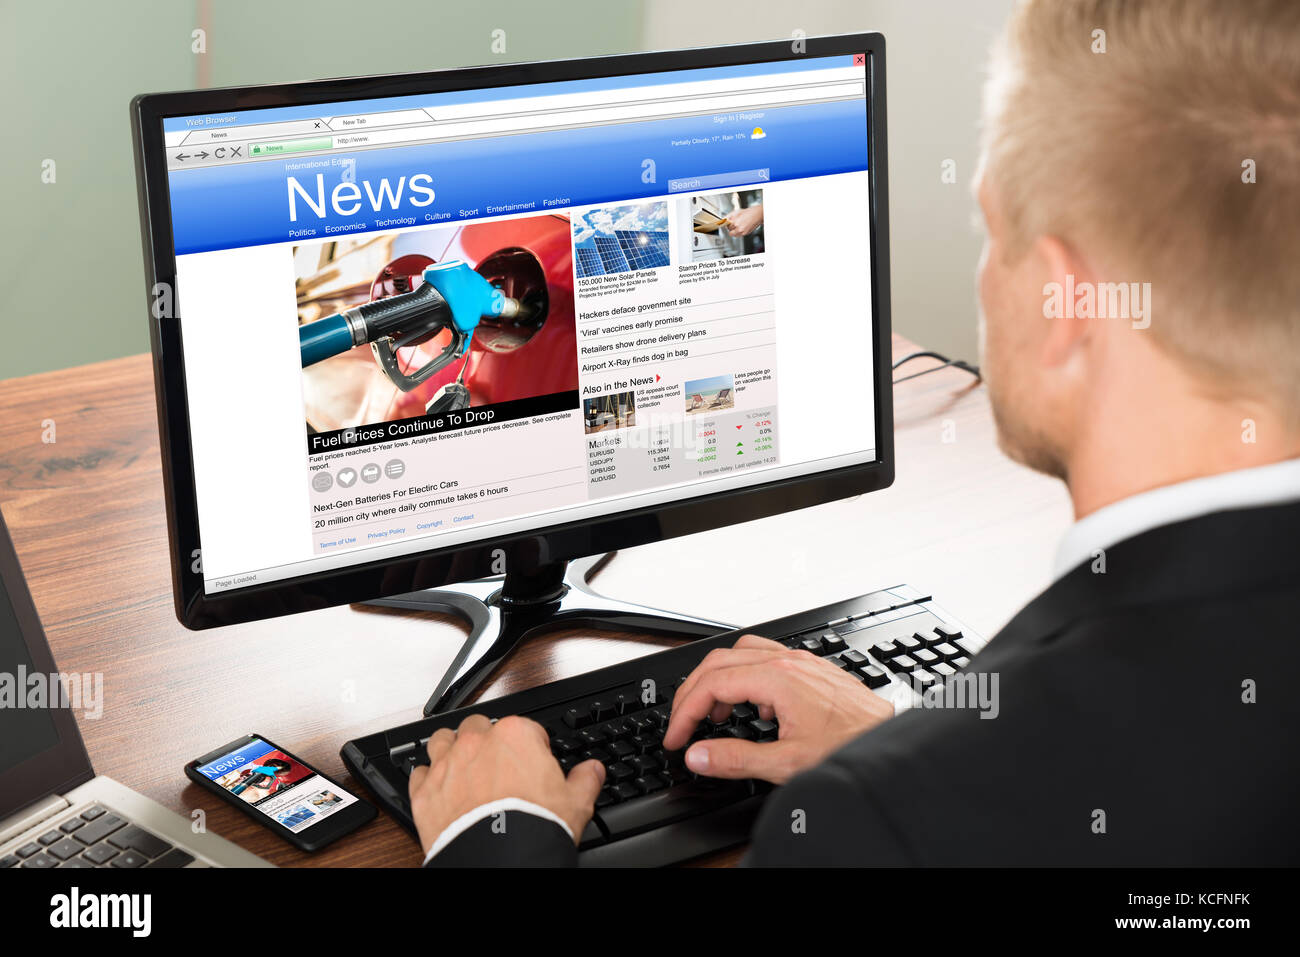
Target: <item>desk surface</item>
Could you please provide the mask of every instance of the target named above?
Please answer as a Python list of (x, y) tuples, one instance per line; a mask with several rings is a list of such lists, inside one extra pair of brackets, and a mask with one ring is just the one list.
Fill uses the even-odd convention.
[[(78, 720), (96, 769), (186, 815), (202, 807), (210, 828), (279, 865), (417, 865), (417, 844), (386, 816), (316, 856), (303, 854), (187, 782), (181, 770), (186, 760), (252, 730), (265, 734), (353, 788), (337, 754), (344, 740), (413, 719), (462, 642), (463, 628), (453, 618), (339, 608), (203, 632), (188, 632), (174, 619), (150, 361), (139, 356), (0, 383), (0, 501), (60, 669), (104, 674), (103, 717)], [(897, 478), (889, 490), (623, 552), (595, 580), (603, 593), (736, 623), (755, 623), (905, 581), (926, 590), (971, 627), (990, 636), (1048, 581), (1051, 555), (1071, 516), (1061, 485), (1014, 465), (997, 451), (986, 393), (964, 373), (949, 368), (902, 384), (895, 391)], [(525, 646), (483, 693), (492, 697), (648, 653), (664, 639), (565, 631)], [(733, 850), (700, 862), (727, 865), (739, 856)], [(267, 674), (278, 676), (270, 695), (257, 691)], [(896, 335), (895, 357), (916, 348)], [(931, 360), (915, 360), (905, 371), (921, 371)], [(43, 442), (52, 421), (55, 442)]]

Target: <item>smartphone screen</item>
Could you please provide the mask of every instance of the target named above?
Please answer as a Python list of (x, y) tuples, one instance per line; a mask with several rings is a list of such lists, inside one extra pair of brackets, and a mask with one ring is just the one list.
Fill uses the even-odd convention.
[(255, 738), (213, 761), (195, 766), (198, 772), (218, 786), (296, 834), (307, 831), (320, 822), (358, 801), (356, 796), (324, 778), (308, 766), (260, 738)]

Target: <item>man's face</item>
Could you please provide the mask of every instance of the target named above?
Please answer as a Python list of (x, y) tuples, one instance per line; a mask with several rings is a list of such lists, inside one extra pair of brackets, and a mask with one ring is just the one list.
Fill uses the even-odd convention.
[(1009, 457), (1039, 471), (1064, 479), (1066, 472), (1063, 450), (1067, 443), (1059, 402), (1045, 377), (1040, 359), (1049, 321), (1043, 314), (1043, 286), (1049, 279), (1044, 262), (1031, 248), (1010, 262), (1005, 255), (1005, 228), (995, 196), (986, 181), (979, 188), (979, 201), (984, 217), (987, 237), (977, 273), (980, 314), (981, 368), (988, 387), (1000, 447)]

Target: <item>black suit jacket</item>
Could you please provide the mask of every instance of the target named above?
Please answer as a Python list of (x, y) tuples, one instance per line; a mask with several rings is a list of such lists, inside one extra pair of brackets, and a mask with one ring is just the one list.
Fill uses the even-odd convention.
[[(1300, 693), (1300, 503), (1217, 513), (1151, 530), (1106, 550), (1104, 574), (1085, 563), (1060, 579), (1019, 613), (973, 661), (970, 670), (997, 676), (997, 718), (981, 718), (977, 708), (912, 709), (865, 734), (770, 796), (756, 827), (747, 863), (755, 865), (1294, 865), (1300, 862)], [(537, 822), (527, 858), (530, 862), (573, 863), (573, 846), (558, 826)], [(434, 862), (446, 865), (500, 861), (477, 826), (449, 846)]]

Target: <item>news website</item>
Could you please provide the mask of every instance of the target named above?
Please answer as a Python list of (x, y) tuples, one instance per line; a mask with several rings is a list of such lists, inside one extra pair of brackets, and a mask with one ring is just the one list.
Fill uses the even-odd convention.
[[(214, 592), (762, 483), (875, 459), (866, 72), (861, 55), (194, 117), (164, 120), (205, 589)], [(369, 302), (415, 303), (431, 282), (446, 303), (383, 329), (357, 319)]]

